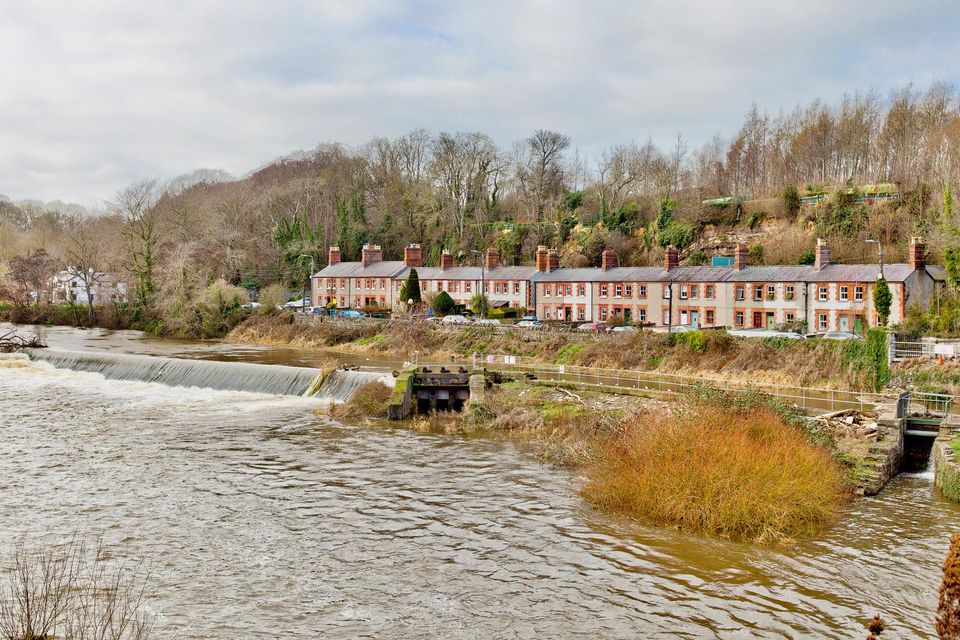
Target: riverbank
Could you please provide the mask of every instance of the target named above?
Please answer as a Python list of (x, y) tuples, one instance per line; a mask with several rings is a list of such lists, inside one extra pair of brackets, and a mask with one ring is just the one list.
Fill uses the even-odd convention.
[(598, 336), (590, 333), (511, 330), (477, 326), (448, 327), (425, 321), (364, 322), (325, 321), (293, 314), (257, 315), (249, 318), (227, 334), (226, 341), (312, 349), (334, 349), (345, 352), (396, 357), (419, 361), (469, 359), (475, 353), (494, 353), (522, 356), (546, 363), (689, 374), (717, 380), (749, 379), (769, 384), (872, 391), (886, 383), (890, 375), (870, 341), (803, 340), (736, 338), (718, 330), (671, 334), (644, 331)]

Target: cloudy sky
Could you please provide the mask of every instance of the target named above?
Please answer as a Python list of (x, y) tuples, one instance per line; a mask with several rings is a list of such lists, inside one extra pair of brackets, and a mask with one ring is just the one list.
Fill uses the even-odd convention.
[(954, 0), (845, 2), (750, 0), (582, 2), (559, 0), (499, 2), (259, 1), (184, 2), (0, 0), (0, 193), (12, 198), (63, 199), (94, 207), (129, 182), (146, 177), (167, 178), (206, 166), (240, 175), (285, 153), (335, 141), (358, 146), (374, 135), (395, 136), (420, 126), (434, 131), (482, 130), (506, 147), (536, 128), (553, 128), (571, 136), (581, 155), (590, 160), (609, 144), (652, 137), (666, 146), (679, 130), (695, 145), (717, 133), (732, 136), (751, 102), (772, 113), (819, 96), (834, 104), (846, 92), (877, 90), (882, 94), (910, 82), (922, 87), (935, 80), (960, 81), (960, 4)]

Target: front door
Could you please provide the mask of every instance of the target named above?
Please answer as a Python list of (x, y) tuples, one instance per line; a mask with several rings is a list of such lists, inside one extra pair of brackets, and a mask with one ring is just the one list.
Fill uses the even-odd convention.
[(775, 312), (766, 312), (766, 329), (771, 330), (776, 328), (775, 316)]
[(753, 312), (753, 328), (762, 328), (762, 312)]
[(844, 332), (849, 331), (849, 317), (846, 315), (840, 315), (839, 318), (839, 330)]
[(570, 307), (565, 307), (564, 310), (564, 319), (567, 323), (572, 321), (572, 308)]
[(856, 316), (854, 322), (854, 333), (861, 335), (863, 334), (863, 318), (860, 316)]
[(699, 329), (699, 324), (698, 322), (699, 318), (699, 311), (690, 311), (690, 324), (692, 329)]
[(630, 324), (631, 320), (631, 309), (629, 308), (624, 308), (624, 320), (626, 324)]

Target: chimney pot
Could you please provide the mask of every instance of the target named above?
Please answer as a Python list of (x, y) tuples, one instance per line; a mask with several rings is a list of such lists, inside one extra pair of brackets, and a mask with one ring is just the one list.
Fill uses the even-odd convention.
[(922, 237), (912, 237), (911, 240), (908, 255), (908, 265), (914, 270), (925, 270), (925, 243)]
[(548, 260), (549, 253), (546, 246), (541, 245), (537, 247), (535, 264), (537, 271), (542, 272), (549, 272), (549, 258)]
[(749, 249), (747, 243), (743, 242), (739, 242), (736, 247), (734, 259), (734, 267), (736, 270), (740, 270), (749, 264)]
[(815, 253), (815, 269), (819, 271), (831, 263), (830, 250), (826, 241), (822, 238), (818, 238)]
[(410, 243), (404, 250), (404, 262), (405, 266), (412, 268), (423, 267), (422, 252), (420, 244)]
[(331, 246), (328, 251), (328, 265), (333, 265), (338, 264), (341, 260), (341, 252), (338, 246)]
[(675, 248), (671, 245), (666, 247), (664, 255), (664, 270), (668, 271), (678, 266), (679, 262), (678, 258), (678, 254)]
[(448, 250), (444, 249), (441, 254), (440, 259), (440, 266), (441, 270), (447, 270), (453, 267), (453, 257)]
[(602, 270), (606, 271), (619, 266), (617, 253), (611, 249), (607, 249), (602, 252), (601, 259), (601, 266)]

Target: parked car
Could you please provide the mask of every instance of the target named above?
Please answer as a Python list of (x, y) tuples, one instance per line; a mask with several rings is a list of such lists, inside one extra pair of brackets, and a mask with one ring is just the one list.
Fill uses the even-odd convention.
[(851, 332), (843, 331), (832, 331), (823, 334), (822, 337), (825, 339), (836, 340), (858, 340), (862, 339), (861, 336)]
[(594, 322), (587, 322), (589, 323), (584, 323), (577, 326), (577, 330), (580, 331), (605, 332), (608, 330), (607, 326), (603, 324)]
[(514, 326), (520, 328), (527, 328), (540, 329), (544, 327), (544, 323), (536, 319), (523, 319), (515, 324)]
[(244, 308), (249, 309), (254, 309), (259, 308), (263, 305), (257, 302), (249, 302), (241, 306)]
[(335, 315), (338, 317), (347, 318), (360, 318), (369, 317), (364, 313), (356, 310), (350, 309), (346, 309), (342, 310), (338, 310)]
[(540, 320), (537, 315), (533, 314), (529, 315), (526, 315), (521, 318), (521, 322), (540, 322)]
[(501, 321), (498, 319), (478, 319), (473, 322), (479, 325), (486, 325), (497, 326), (501, 325)]
[(471, 320), (462, 315), (449, 315), (442, 318), (441, 323), (447, 325), (463, 325), (472, 324)]
[(684, 333), (696, 330), (690, 326), (684, 325), (676, 325), (671, 327), (670, 331), (673, 333)]
[(631, 325), (622, 325), (611, 328), (611, 332), (622, 333), (636, 332), (637, 328)]

